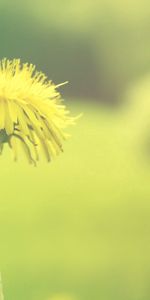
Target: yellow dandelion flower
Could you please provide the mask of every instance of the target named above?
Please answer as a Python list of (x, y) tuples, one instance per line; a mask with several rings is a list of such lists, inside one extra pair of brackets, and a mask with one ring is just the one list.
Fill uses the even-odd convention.
[(14, 154), (14, 159), (17, 160), (18, 156), (18, 144), (20, 144), (25, 152), (29, 162), (35, 164), (39, 159), (39, 154), (42, 148), (48, 161), (50, 161), (52, 157), (54, 157), (62, 151), (62, 140), (66, 138), (66, 135), (63, 130), (68, 124), (72, 124), (74, 122), (74, 118), (70, 117), (69, 112), (62, 103), (61, 94), (56, 90), (61, 85), (56, 85), (47, 79), (46, 75), (36, 71), (34, 65), (26, 63), (21, 65), (20, 59), (7, 60), (5, 57), (0, 63), (0, 150), (1, 154), (5, 143), (8, 143)]

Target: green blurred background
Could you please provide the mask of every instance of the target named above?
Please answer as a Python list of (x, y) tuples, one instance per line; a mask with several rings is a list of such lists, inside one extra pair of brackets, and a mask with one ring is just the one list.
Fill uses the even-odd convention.
[(73, 115), (83, 112), (83, 116), (73, 128), (68, 128), (73, 137), (64, 144), (65, 153), (49, 165), (42, 161), (37, 168), (30, 167), (22, 158), (17, 164), (12, 161), (10, 150), (5, 148), (5, 153), (0, 159), (1, 175), (0, 198), (0, 268), (2, 273), (5, 295), (5, 299), (30, 300), (145, 300), (150, 299), (150, 132), (150, 4), (148, 0), (138, 1), (120, 0), (57, 0), (53, 1), (49, 0), (0, 0), (0, 57), (17, 58), (36, 64), (38, 70), (43, 70), (56, 84), (68, 80), (69, 84), (60, 89)]

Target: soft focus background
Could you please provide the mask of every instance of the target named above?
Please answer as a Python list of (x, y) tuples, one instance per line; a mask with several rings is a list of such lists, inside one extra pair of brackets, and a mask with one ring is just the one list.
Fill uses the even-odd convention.
[(0, 0), (0, 57), (21, 58), (23, 62), (32, 62), (57, 84), (69, 79), (69, 84), (61, 88), (61, 92), (74, 116), (83, 111), (83, 116), (74, 128), (68, 128), (73, 137), (64, 144), (65, 152), (52, 163), (41, 162), (37, 168), (31, 167), (23, 160), (16, 164), (12, 161), (11, 152), (6, 148), (5, 153), (0, 159), (1, 178), (0, 195), (0, 268), (2, 273), (5, 295), (5, 299), (30, 300), (150, 300), (150, 135), (150, 4), (148, 0), (138, 1), (120, 0), (29, 0)]

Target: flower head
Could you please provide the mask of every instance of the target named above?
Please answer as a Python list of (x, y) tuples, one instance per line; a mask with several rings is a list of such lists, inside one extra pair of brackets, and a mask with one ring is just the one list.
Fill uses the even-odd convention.
[(0, 63), (0, 151), (2, 152), (5, 143), (8, 143), (14, 154), (14, 159), (17, 160), (18, 154), (18, 145), (21, 145), (30, 163), (36, 163), (39, 159), (39, 155), (42, 149), (44, 151), (47, 161), (58, 154), (62, 151), (62, 140), (66, 138), (66, 135), (63, 130), (67, 125), (73, 123), (74, 119), (69, 116), (69, 112), (63, 104), (60, 94), (57, 89), (61, 85), (56, 85), (47, 79), (47, 78), (43, 73), (35, 71), (35, 66), (27, 63), (21, 64), (20, 59), (7, 60), (5, 57)]

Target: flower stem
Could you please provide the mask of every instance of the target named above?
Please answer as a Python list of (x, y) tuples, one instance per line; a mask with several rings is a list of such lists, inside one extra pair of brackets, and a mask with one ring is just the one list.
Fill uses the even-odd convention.
[(0, 274), (0, 300), (4, 300), (3, 289), (2, 285), (1, 272)]

